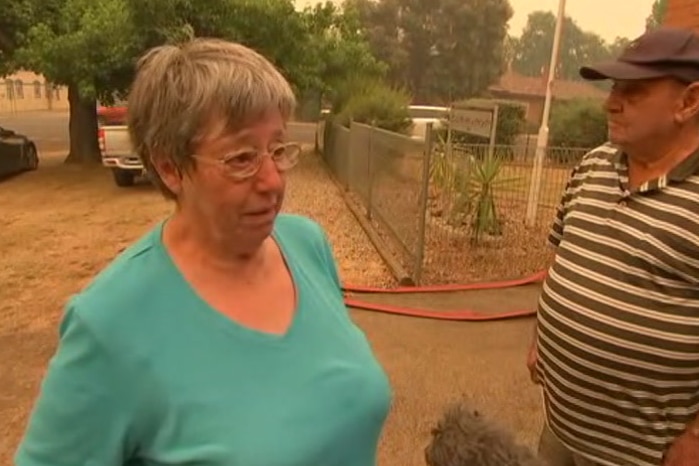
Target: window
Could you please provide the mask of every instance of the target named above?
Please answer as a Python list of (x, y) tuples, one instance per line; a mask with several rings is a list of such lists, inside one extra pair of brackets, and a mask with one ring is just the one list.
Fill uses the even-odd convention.
[(24, 99), (24, 84), (23, 82), (19, 80), (15, 80), (15, 93), (18, 99)]
[(37, 99), (41, 99), (42, 97), (42, 86), (40, 81), (36, 80), (35, 80), (33, 84), (34, 90), (34, 98)]
[(6, 88), (6, 98), (9, 100), (14, 100), (14, 84), (12, 80), (8, 79), (5, 80)]

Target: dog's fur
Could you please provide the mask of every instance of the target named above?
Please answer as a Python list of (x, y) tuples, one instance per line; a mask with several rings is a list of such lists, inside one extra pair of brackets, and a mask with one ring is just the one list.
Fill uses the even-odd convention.
[(425, 458), (428, 466), (542, 466), (533, 454), (527, 449), (516, 444), (513, 437), (506, 431), (495, 425), (485, 418), (477, 411), (468, 408), (460, 403), (448, 407), (436, 426), (432, 431), (431, 441), (425, 450)]

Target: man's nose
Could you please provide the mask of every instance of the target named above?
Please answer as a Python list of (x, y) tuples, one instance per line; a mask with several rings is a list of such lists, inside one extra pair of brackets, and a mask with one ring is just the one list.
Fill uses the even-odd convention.
[(611, 90), (605, 101), (603, 106), (605, 111), (612, 113), (618, 113), (622, 110), (623, 106), (622, 102), (620, 98), (616, 92), (613, 90)]

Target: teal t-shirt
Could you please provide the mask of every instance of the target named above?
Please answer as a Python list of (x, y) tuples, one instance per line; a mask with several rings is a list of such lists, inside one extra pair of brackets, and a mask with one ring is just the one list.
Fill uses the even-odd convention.
[(16, 466), (214, 465), (218, 466), (375, 466), (377, 445), (391, 400), (389, 382), (364, 335), (352, 322), (345, 307), (333, 256), (323, 231), (315, 222), (299, 216), (279, 215), (273, 233), (289, 265), (297, 291), (297, 308), (293, 323), (285, 336), (275, 336), (240, 326), (205, 304), (182, 277), (161, 242), (162, 223), (125, 251), (69, 302), (61, 327), (59, 348), (51, 361), (25, 436), (16, 455)]

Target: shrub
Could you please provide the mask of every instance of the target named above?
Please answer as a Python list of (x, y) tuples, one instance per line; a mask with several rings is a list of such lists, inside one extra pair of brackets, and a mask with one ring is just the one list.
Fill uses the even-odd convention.
[(412, 125), (412, 120), (409, 113), (409, 108), (411, 97), (408, 93), (400, 89), (393, 88), (382, 82), (375, 80), (358, 79), (349, 81), (338, 87), (334, 95), (332, 109), (336, 117), (336, 121), (345, 126), (349, 126), (350, 121), (372, 125), (386, 130), (404, 134), (408, 133)]
[(594, 148), (606, 142), (608, 137), (607, 130), (607, 119), (602, 105), (599, 101), (584, 99), (575, 99), (570, 101), (556, 102), (552, 107), (549, 132), (549, 145), (553, 147)]

